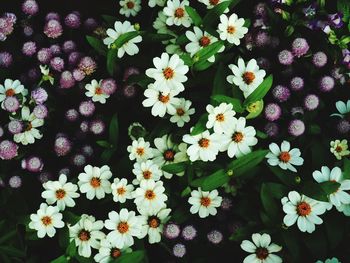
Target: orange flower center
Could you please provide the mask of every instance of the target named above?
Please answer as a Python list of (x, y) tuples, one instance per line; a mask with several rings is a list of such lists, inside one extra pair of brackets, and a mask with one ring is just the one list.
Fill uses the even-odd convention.
[(200, 201), (201, 205), (205, 207), (208, 207), (211, 203), (211, 199), (207, 197), (202, 197)]
[(111, 251), (110, 256), (115, 259), (116, 258), (120, 257), (122, 253), (121, 252), (118, 248), (113, 248)]
[(163, 71), (163, 75), (167, 80), (173, 78), (174, 74), (174, 70), (172, 68), (168, 67), (166, 67)]
[(176, 112), (178, 116), (183, 116), (185, 114), (185, 110), (184, 112), (183, 108), (178, 108), (177, 107)]
[(180, 18), (182, 18), (184, 16), (184, 12), (185, 13), (183, 8), (180, 7), (175, 10), (175, 15), (174, 13), (175, 17)]
[(242, 133), (240, 132), (235, 132), (232, 137), (232, 140), (237, 143), (241, 142), (242, 141), (244, 137)]
[(168, 161), (172, 161), (174, 160), (175, 152), (173, 150), (169, 149), (170, 150), (166, 150), (163, 155), (165, 160)]
[(7, 90), (6, 89), (5, 95), (8, 96), (14, 96), (15, 94), (15, 90), (11, 88)]
[(281, 152), (279, 155), (279, 160), (285, 163), (290, 162), (288, 161), (292, 158), (291, 157), (289, 153), (290, 152)]
[(224, 115), (221, 113), (219, 114), (217, 114), (216, 117), (216, 121), (221, 122), (223, 122), (225, 119)]
[(126, 6), (127, 4), (127, 8), (132, 9), (133, 9), (135, 5), (134, 2), (130, 1), (128, 2), (127, 2)]
[(255, 254), (256, 252), (256, 257), (261, 260), (263, 260), (267, 258), (269, 254), (268, 250), (265, 248), (260, 247), (256, 249)]
[(101, 182), (100, 178), (94, 177), (93, 177), (90, 182), (90, 184), (93, 188), (97, 188), (100, 187), (101, 183)]
[(101, 87), (96, 87), (95, 92), (96, 95), (100, 95), (103, 94), (103, 91)]
[(209, 139), (203, 138), (201, 139), (200, 139), (198, 143), (200, 147), (205, 148), (209, 147), (210, 141)]
[(342, 151), (342, 147), (341, 146), (337, 146), (335, 150), (337, 152), (341, 152)]
[(227, 29), (227, 33), (232, 34), (234, 34), (236, 30), (237, 29), (233, 26), (228, 26)]
[(154, 192), (151, 190), (147, 190), (145, 193), (145, 198), (149, 200), (153, 200), (156, 196)]
[(121, 188), (117, 188), (117, 194), (122, 195), (126, 192), (125, 188), (123, 187), (119, 187)]
[(28, 122), (26, 127), (25, 130), (25, 131), (29, 131), (33, 128), (31, 122)]
[(78, 235), (78, 238), (82, 241), (88, 241), (90, 238), (90, 232), (85, 230), (81, 230)]
[(143, 172), (143, 175), (144, 179), (150, 179), (152, 175), (152, 172), (148, 170), (147, 170)]
[(203, 36), (199, 41), (200, 45), (203, 47), (205, 47), (209, 45), (211, 41), (210, 41), (209, 37), (205, 36)]
[(144, 148), (138, 148), (137, 147), (136, 152), (139, 156), (142, 156), (144, 153)]
[(64, 198), (66, 194), (66, 191), (62, 189), (57, 189), (59, 190), (56, 190), (55, 194), (57, 199), (60, 200)]
[(48, 216), (45, 216), (41, 218), (41, 220), (43, 224), (43, 225), (47, 226), (52, 224), (52, 218)]
[(169, 95), (165, 96), (161, 94), (159, 94), (158, 99), (160, 102), (164, 103), (164, 104), (169, 102), (170, 98)]
[(148, 221), (149, 226), (152, 228), (157, 228), (160, 224), (160, 220), (156, 217), (151, 217)]
[(252, 72), (245, 72), (242, 76), (242, 77), (244, 81), (247, 85), (251, 84), (254, 80), (255, 78), (255, 74)]
[(129, 226), (127, 222), (120, 222), (117, 227), (117, 230), (122, 234), (126, 233), (129, 229)]
[(298, 204), (296, 209), (299, 216), (308, 216), (311, 212), (311, 207), (308, 203), (304, 202), (302, 202)]
[(209, 3), (212, 5), (217, 5), (219, 2), (219, 0), (209, 0)]

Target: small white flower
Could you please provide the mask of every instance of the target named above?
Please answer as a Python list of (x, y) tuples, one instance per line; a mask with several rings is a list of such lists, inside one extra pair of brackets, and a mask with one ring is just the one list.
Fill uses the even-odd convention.
[(153, 62), (155, 68), (150, 68), (146, 70), (146, 75), (151, 78), (155, 79), (154, 85), (157, 89), (168, 93), (171, 91), (175, 91), (174, 96), (181, 92), (185, 90), (183, 83), (187, 81), (187, 78), (185, 74), (189, 71), (189, 66), (185, 65), (183, 60), (176, 54), (172, 55), (171, 57), (166, 53), (162, 53), (161, 57), (154, 57)]
[(185, 100), (184, 98), (180, 98), (180, 100), (179, 104), (175, 105), (176, 112), (173, 115), (170, 119), (170, 122), (175, 123), (176, 123), (178, 127), (183, 127), (185, 123), (189, 122), (190, 120), (190, 115), (192, 115), (195, 113), (195, 109), (194, 108), (190, 108), (192, 104), (193, 103), (189, 100)]
[(134, 203), (136, 204), (138, 211), (142, 214), (147, 211), (150, 213), (157, 213), (161, 208), (165, 206), (165, 202), (168, 198), (164, 193), (165, 189), (161, 180), (156, 182), (151, 179), (149, 180), (142, 180), (140, 183), (140, 187), (134, 191), (134, 199), (135, 197)]
[(296, 168), (292, 165), (300, 166), (304, 163), (304, 159), (300, 156), (301, 154), (300, 150), (297, 148), (290, 149), (290, 143), (287, 141), (283, 141), (281, 145), (281, 149), (276, 143), (271, 143), (269, 146), (270, 151), (266, 156), (268, 162), (271, 166), (275, 166), (277, 165), (284, 170), (290, 170), (294, 172), (297, 172)]
[(95, 262), (103, 263), (107, 263), (115, 261), (116, 259), (125, 254), (131, 253), (132, 249), (127, 247), (122, 249), (117, 248), (112, 245), (107, 239), (103, 239), (102, 241), (101, 239), (99, 251), (94, 257)]
[(62, 228), (64, 227), (64, 223), (62, 220), (62, 215), (59, 211), (58, 207), (49, 206), (45, 203), (41, 203), (39, 211), (38, 209), (36, 214), (31, 214), (30, 217), (31, 221), (29, 224), (29, 228), (34, 229), (38, 231), (37, 234), (39, 238), (42, 238), (46, 236), (44, 235), (49, 235), (47, 236), (52, 237), (56, 234), (56, 228)]
[(141, 234), (141, 226), (139, 217), (135, 213), (134, 211), (129, 211), (124, 208), (118, 213), (112, 210), (108, 215), (109, 219), (105, 220), (105, 228), (112, 231), (108, 233), (107, 237), (108, 241), (110, 241), (112, 245), (120, 249), (134, 245), (134, 237), (139, 237)]
[(160, 6), (164, 6), (166, 2), (166, 0), (148, 0), (148, 5), (151, 7), (155, 7), (156, 5)]
[(172, 115), (176, 113), (176, 109), (175, 108), (180, 102), (179, 98), (175, 97), (177, 93), (175, 90), (167, 91), (161, 91), (153, 84), (149, 84), (147, 89), (143, 92), (146, 98), (142, 103), (144, 107), (152, 107), (151, 112), (153, 116), (157, 116), (162, 117), (167, 113)]
[(234, 116), (235, 116), (236, 112), (233, 109), (233, 104), (221, 103), (218, 107), (214, 107), (211, 105), (207, 105), (206, 108), (207, 112), (209, 113), (208, 118), (208, 122), (207, 120), (206, 126), (208, 129), (213, 128), (215, 133), (219, 133), (220, 134), (226, 132), (228, 132), (232, 127), (235, 120)]
[(339, 167), (335, 167), (331, 170), (326, 166), (322, 166), (320, 171), (317, 170), (313, 172), (313, 178), (319, 183), (330, 181), (334, 182), (338, 182), (340, 185), (338, 189), (333, 193), (329, 195), (329, 200), (331, 204), (337, 207), (343, 205), (345, 205), (350, 204), (350, 194), (346, 192), (346, 191), (350, 190), (350, 180), (344, 180), (343, 177), (341, 169)]
[(220, 35), (220, 39), (223, 40), (227, 40), (228, 42), (237, 46), (240, 45), (240, 39), (244, 37), (244, 35), (248, 32), (248, 28), (244, 27), (245, 20), (242, 18), (238, 18), (238, 16), (234, 13), (228, 17), (224, 14), (223, 13), (220, 17), (220, 23), (218, 26), (218, 32)]
[(130, 145), (127, 147), (127, 151), (131, 154), (129, 154), (129, 159), (131, 160), (135, 160), (138, 162), (147, 160), (153, 157), (152, 149), (149, 142), (145, 142), (144, 138), (141, 137), (136, 140), (133, 140), (132, 145)]
[(101, 83), (102, 81), (101, 79), (98, 83), (96, 80), (92, 80), (92, 82), (88, 84), (85, 85), (85, 89), (88, 91), (84, 93), (87, 97), (91, 97), (93, 102), (101, 102), (99, 103), (104, 104), (106, 103), (106, 99), (110, 97), (110, 95), (105, 94), (102, 89), (101, 87)]
[[(103, 40), (104, 44), (108, 46), (108, 48), (111, 48), (112, 44), (123, 34), (130, 32), (136, 31), (134, 27), (129, 21), (125, 21), (122, 23), (118, 21), (116, 21), (114, 25), (114, 29), (109, 28), (106, 32), (108, 36)], [(136, 43), (140, 43), (142, 40), (142, 36), (139, 35), (123, 44), (123, 46), (118, 49), (118, 51), (117, 55), (119, 58), (123, 57), (125, 53), (126, 53), (131, 56), (135, 55), (135, 54), (139, 53), (139, 49), (136, 44)]]
[(276, 255), (272, 254), (281, 251), (282, 247), (274, 243), (271, 243), (271, 237), (267, 234), (262, 234), (256, 233), (252, 234), (252, 238), (253, 242), (246, 240), (242, 241), (241, 246), (243, 250), (252, 254), (248, 256), (244, 259), (243, 263), (263, 263), (267, 262), (272, 263), (282, 263), (282, 258)]
[[(198, 1), (206, 5), (207, 7), (207, 9), (211, 9), (220, 4), (229, 0), (200, 0)], [(223, 12), (225, 13), (229, 12), (229, 8), (228, 8)]]
[(126, 17), (135, 16), (136, 16), (141, 9), (141, 0), (120, 0), (119, 3), (121, 7), (119, 12), (121, 15), (125, 15)]
[(112, 192), (113, 196), (113, 200), (116, 202), (125, 203), (127, 199), (132, 199), (132, 191), (134, 190), (134, 186), (130, 184), (128, 184), (127, 179), (123, 178), (122, 179), (116, 178), (115, 178), (113, 183), (111, 185)]
[(341, 160), (342, 158), (342, 157), (350, 155), (350, 151), (348, 149), (348, 143), (346, 139), (341, 140), (343, 141), (338, 140), (332, 141), (330, 143), (331, 149), (330, 147), (330, 152), (334, 154), (337, 160)]
[(237, 85), (243, 92), (244, 97), (247, 98), (263, 81), (266, 74), (265, 70), (259, 69), (256, 59), (252, 59), (245, 65), (244, 59), (240, 58), (238, 60), (238, 65), (230, 64), (229, 67), (234, 75), (227, 76), (227, 80), (229, 83)]
[(329, 258), (324, 261), (319, 260), (314, 263), (341, 263), (337, 258), (333, 257), (334, 258)]
[(21, 94), (22, 96), (26, 96), (28, 94), (28, 90), (24, 88), (24, 87), (19, 80), (5, 79), (4, 85), (1, 85), (0, 83), (0, 98), (1, 106), (4, 110), (4, 105), (3, 101), (8, 97), (15, 96)]
[(298, 228), (301, 230), (299, 231), (311, 233), (315, 230), (315, 225), (319, 225), (323, 223), (323, 220), (318, 216), (324, 214), (327, 206), (322, 202), (317, 201), (306, 196), (302, 195), (295, 191), (290, 191), (287, 198), (282, 199), (283, 210), (286, 214), (283, 220), (284, 224), (289, 227), (297, 222)]
[(80, 219), (76, 224), (72, 226), (68, 226), (70, 239), (75, 241), (75, 244), (78, 248), (78, 255), (85, 257), (90, 257), (92, 253), (91, 248), (100, 249), (100, 241), (104, 239), (106, 235), (101, 231), (104, 225), (102, 220), (96, 221), (95, 217), (83, 214)]
[(185, 27), (189, 27), (191, 25), (192, 21), (185, 9), (185, 6), (189, 6), (189, 1), (185, 0), (182, 1), (178, 0), (169, 0), (167, 1), (167, 5), (163, 10), (164, 14), (168, 17), (166, 21), (166, 24), (170, 26), (175, 25), (175, 26), (179, 26), (181, 25)]
[(210, 215), (216, 215), (217, 213), (217, 207), (220, 207), (222, 201), (222, 197), (219, 196), (217, 190), (210, 191), (203, 191), (199, 187), (198, 190), (194, 190), (191, 192), (191, 196), (188, 200), (189, 204), (191, 204), (190, 212), (193, 214), (198, 213), (200, 218), (204, 218), (209, 216)]
[(20, 133), (15, 134), (14, 137), (14, 141), (18, 143), (22, 143), (23, 145), (32, 144), (35, 142), (35, 139), (41, 139), (43, 135), (40, 132), (37, 128), (43, 126), (45, 120), (41, 119), (37, 119), (34, 113), (30, 113), (30, 111), (28, 107), (24, 106), (21, 111), (21, 119), (23, 122), (25, 126), (24, 131)]
[(69, 182), (67, 184), (67, 178), (65, 174), (61, 174), (58, 181), (47, 181), (47, 182), (43, 184), (45, 191), (43, 191), (41, 196), (46, 199), (46, 201), (49, 205), (53, 204), (57, 202), (57, 207), (62, 211), (64, 210), (66, 206), (69, 207), (73, 207), (75, 206), (75, 202), (72, 198), (77, 198), (81, 195), (77, 192), (78, 188), (77, 185), (73, 184)]
[(111, 184), (108, 179), (110, 179), (112, 176), (109, 166), (105, 165), (100, 168), (98, 167), (93, 167), (90, 165), (84, 167), (84, 173), (80, 173), (78, 177), (79, 181), (78, 182), (79, 188), (81, 193), (86, 193), (87, 199), (91, 200), (94, 198), (100, 199), (104, 198), (106, 193), (111, 193)]
[(191, 161), (193, 162), (197, 160), (208, 161), (214, 161), (219, 151), (222, 147), (221, 142), (222, 136), (216, 133), (210, 134), (207, 130), (199, 134), (193, 135), (187, 134), (183, 136), (183, 141), (191, 145), (187, 149), (187, 153)]
[(142, 232), (141, 236), (142, 238), (148, 235), (148, 240), (150, 244), (159, 243), (161, 240), (161, 235), (163, 232), (163, 228), (164, 224), (170, 219), (169, 213), (170, 215), (171, 210), (165, 207), (161, 209), (156, 213), (151, 213), (147, 211), (143, 214), (140, 217), (140, 219), (142, 227), (141, 232)]
[(339, 113), (335, 113), (330, 116), (338, 116), (343, 118), (344, 117), (348, 114), (350, 113), (350, 101), (349, 99), (346, 103), (342, 101), (337, 101), (336, 103), (336, 107)]
[(137, 163), (134, 164), (134, 168), (132, 171), (136, 177), (137, 178), (133, 180), (133, 184), (135, 185), (139, 185), (142, 180), (149, 180), (151, 179), (155, 181), (158, 181), (162, 175), (162, 171), (159, 168), (157, 164), (150, 160), (145, 161)]
[(228, 152), (228, 156), (232, 158), (232, 157), (237, 156), (235, 157), (240, 157), (247, 154), (251, 152), (251, 147), (257, 144), (258, 141), (256, 137), (256, 132), (253, 126), (246, 126), (246, 120), (243, 116), (238, 119), (234, 119), (232, 123), (233, 127), (232, 126), (231, 130), (224, 131), (224, 135), (223, 144), (226, 144), (225, 148)]

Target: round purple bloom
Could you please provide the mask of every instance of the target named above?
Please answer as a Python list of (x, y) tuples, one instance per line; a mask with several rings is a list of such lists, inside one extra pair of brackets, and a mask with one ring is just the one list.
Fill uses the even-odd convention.
[(173, 223), (169, 223), (164, 226), (163, 235), (168, 239), (173, 239), (177, 238), (180, 234), (180, 228), (177, 224)]
[(26, 37), (29, 37), (33, 35), (34, 31), (32, 27), (27, 25), (25, 27), (24, 25), (23, 32)]
[(223, 234), (219, 231), (215, 230), (213, 230), (207, 234), (207, 237), (209, 241), (210, 242), (216, 245), (222, 242), (223, 238)]
[(181, 233), (181, 236), (187, 241), (193, 240), (197, 235), (197, 231), (195, 227), (191, 225), (188, 225), (184, 227)]
[(66, 16), (64, 21), (66, 26), (70, 28), (71, 28), (75, 29), (80, 27), (81, 23), (80, 16), (76, 13), (71, 13)]
[(315, 53), (312, 58), (312, 61), (314, 65), (315, 66), (319, 68), (320, 68), (326, 65), (327, 63), (327, 56), (324, 52), (318, 51), (320, 52)]
[(97, 66), (96, 62), (90, 57), (88, 56), (86, 56), (82, 58), (79, 63), (78, 68), (85, 73), (85, 75), (89, 76), (90, 75), (96, 70)]
[(30, 81), (36, 81), (38, 80), (40, 76), (40, 72), (38, 67), (35, 67), (31, 69), (27, 72), (29, 73), (27, 74)]
[(338, 122), (337, 127), (337, 129), (339, 133), (344, 134), (348, 133), (350, 130), (350, 122), (344, 119), (342, 119)]
[(59, 14), (54, 12), (51, 12), (47, 14), (45, 18), (46, 21), (52, 20), (56, 20), (58, 21), (60, 20), (60, 16)]
[(73, 122), (77, 120), (79, 116), (79, 114), (77, 110), (73, 109), (69, 109), (68, 111), (67, 109), (65, 116), (67, 120)]
[(101, 88), (103, 92), (104, 93), (108, 95), (112, 95), (116, 90), (117, 89), (117, 85), (114, 79), (108, 78), (110, 79), (104, 79), (101, 83)]
[(79, 110), (80, 114), (86, 117), (92, 116), (95, 111), (95, 106), (93, 102), (91, 101), (84, 101), (82, 102), (81, 102), (79, 106)]
[(35, 54), (37, 50), (36, 43), (32, 41), (30, 41), (25, 43), (24, 42), (22, 49), (22, 53), (25, 55), (30, 57), (31, 56)]
[(87, 121), (82, 121), (80, 125), (80, 128), (83, 133), (87, 132), (89, 129), (89, 122)]
[(224, 197), (222, 200), (222, 202), (220, 206), (223, 210), (229, 211), (232, 207), (232, 200), (230, 198)]
[(33, 100), (34, 100), (36, 104), (42, 104), (47, 101), (48, 97), (48, 95), (45, 89), (44, 89), (40, 87), (36, 89), (31, 92), (31, 96)]
[(131, 98), (135, 96), (136, 96), (137, 92), (137, 90), (135, 86), (133, 85), (127, 85), (123, 87), (123, 93), (126, 98)]
[(38, 104), (40, 105), (35, 106), (33, 110), (33, 114), (39, 119), (43, 119), (47, 117), (48, 115), (48, 110), (46, 106), (42, 104)]
[(70, 66), (75, 66), (79, 61), (81, 57), (81, 53), (77, 52), (73, 52), (69, 54), (68, 58), (68, 62)]
[(72, 164), (78, 167), (84, 166), (86, 163), (86, 157), (84, 155), (80, 154), (75, 154), (72, 158), (71, 160)]
[(23, 123), (21, 121), (17, 120), (11, 120), (8, 124), (8, 129), (11, 134), (17, 134), (22, 132), (23, 130)]
[(44, 28), (44, 32), (46, 36), (50, 38), (55, 39), (62, 35), (63, 31), (62, 25), (61, 24), (58, 20), (52, 19), (46, 23), (46, 24)]
[(304, 105), (305, 109), (306, 109), (310, 111), (317, 109), (319, 105), (319, 100), (318, 96), (313, 94), (311, 94), (307, 95), (304, 99)]
[(25, 14), (30, 15), (34, 15), (38, 13), (39, 9), (39, 7), (36, 1), (34, 0), (25, 0), (22, 5), (22, 10)]
[(254, 14), (259, 17), (265, 17), (267, 15), (267, 11), (266, 4), (262, 2), (260, 3), (258, 3), (254, 8)]
[(279, 52), (278, 57), (279, 62), (283, 65), (291, 65), (293, 63), (294, 59), (292, 52), (291, 52), (288, 50), (281, 50), (283, 51)]
[(48, 48), (43, 48), (39, 50), (37, 54), (37, 58), (39, 62), (44, 64), (48, 64), (50, 60), (52, 57), (52, 53), (50, 49)]
[(71, 72), (69, 71), (63, 71), (60, 78), (60, 87), (64, 89), (68, 89), (73, 87), (75, 84), (75, 80)]
[(292, 78), (290, 82), (290, 86), (291, 90), (295, 91), (299, 91), (303, 89), (304, 85), (304, 80), (300, 77), (295, 77), (293, 78)]
[(60, 72), (64, 69), (65, 63), (64, 65), (64, 60), (62, 58), (58, 57), (55, 57), (50, 60), (50, 64), (51, 68), (55, 70), (56, 71)]
[(98, 26), (98, 25), (95, 19), (93, 18), (87, 18), (84, 22), (84, 26), (87, 31), (91, 31), (95, 30)]
[(123, 80), (124, 81), (126, 81), (130, 76), (134, 75), (138, 75), (140, 74), (140, 70), (138, 68), (134, 67), (129, 67), (124, 71)]
[(271, 65), (270, 66), (270, 62), (267, 58), (263, 57), (259, 57), (258, 59), (257, 57), (257, 63), (259, 67), (265, 69), (263, 70), (267, 71), (269, 70)]
[(48, 182), (46, 181), (52, 180), (52, 176), (53, 177), (51, 173), (49, 172), (41, 172), (38, 177), (39, 180), (42, 184)]
[(269, 45), (271, 40), (270, 37), (267, 32), (263, 31), (260, 31), (256, 34), (255, 39), (255, 45), (258, 47), (264, 47)]
[(296, 137), (302, 135), (305, 131), (305, 125), (303, 121), (299, 120), (296, 119), (291, 121), (288, 126), (288, 130), (289, 134)]
[(13, 96), (7, 96), (3, 102), (3, 106), (5, 110), (12, 113), (12, 112), (16, 112), (19, 109), (20, 105), (19, 101), (18, 101), (17, 97)]
[(174, 245), (173, 250), (173, 255), (176, 257), (180, 258), (184, 257), (184, 256), (186, 253), (186, 248), (184, 244), (178, 243)]
[(270, 137), (276, 137), (279, 133), (279, 128), (278, 124), (277, 124), (273, 122), (270, 122), (266, 124), (264, 128), (266, 134)]
[(18, 148), (17, 144), (13, 142), (8, 140), (5, 140), (0, 142), (0, 158), (3, 160), (8, 160), (12, 159), (18, 155), (18, 151), (17, 153)]
[(84, 145), (81, 149), (82, 155), (83, 153), (86, 157), (90, 157), (93, 156), (94, 151), (92, 146), (90, 145)]
[(103, 121), (101, 120), (94, 120), (90, 122), (90, 126), (89, 129), (93, 134), (98, 135), (102, 134), (105, 130), (105, 125)]
[(288, 100), (291, 94), (290, 95), (290, 90), (286, 87), (281, 85), (277, 85), (272, 91), (272, 94), (275, 99), (280, 102), (284, 102)]
[(16, 23), (17, 19), (16, 15), (13, 13), (6, 12), (4, 15), (4, 17), (9, 23), (14, 24)]
[(319, 85), (319, 89), (323, 92), (327, 92), (331, 91), (334, 87), (335, 86), (335, 82), (333, 78), (329, 76), (325, 76), (321, 78)]
[(50, 50), (52, 54), (52, 55), (57, 56), (61, 54), (61, 49), (59, 45), (55, 44), (54, 44), (50, 46)]
[(10, 187), (15, 189), (20, 188), (22, 184), (22, 180), (20, 176), (14, 176), (10, 177), (10, 178), (8, 183)]
[(70, 140), (65, 135), (61, 135), (56, 137), (54, 145), (54, 149), (58, 157), (59, 156), (64, 156), (68, 154), (71, 150), (72, 148), (72, 144)]
[(75, 80), (79, 82), (80, 81), (82, 81), (85, 77), (85, 73), (82, 71), (78, 69), (74, 69), (73, 72), (73, 76)]
[(300, 57), (304, 55), (308, 52), (309, 48), (308, 42), (303, 38), (296, 38), (292, 43), (292, 51), (294, 56), (299, 57)]
[(0, 67), (2, 67), (7, 68), (11, 66), (13, 62), (13, 58), (11, 54), (8, 52), (0, 52)]
[(41, 172), (44, 166), (42, 159), (36, 156), (32, 156), (28, 158), (24, 160), (24, 161), (22, 164), (22, 168), (34, 173), (39, 172)]
[(332, 26), (336, 28), (341, 28), (343, 25), (344, 24), (342, 18), (343, 18), (343, 14), (339, 13), (333, 13), (335, 14), (330, 14), (328, 15), (328, 19)]
[(65, 41), (63, 44), (62, 48), (64, 52), (68, 54), (76, 50), (77, 47), (76, 46), (75, 42), (71, 40), (67, 40), (69, 41)]
[(275, 121), (279, 119), (282, 113), (281, 107), (278, 104), (274, 103), (270, 103), (265, 106), (265, 112), (264, 110), (265, 116), (265, 118), (270, 121)]

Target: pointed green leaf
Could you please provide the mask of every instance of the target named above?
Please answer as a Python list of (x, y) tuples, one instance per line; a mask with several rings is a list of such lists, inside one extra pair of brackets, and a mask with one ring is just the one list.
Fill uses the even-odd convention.
[(226, 102), (224, 103), (232, 104), (233, 108), (236, 112), (240, 113), (244, 112), (244, 107), (243, 109), (242, 104), (240, 100), (236, 98), (228, 97), (230, 96), (220, 95), (213, 95), (215, 96), (211, 96), (211, 99), (219, 103)]
[(258, 86), (258, 88), (253, 91), (246, 99), (244, 102), (244, 105), (245, 107), (249, 105), (249, 104), (263, 99), (272, 86), (273, 81), (273, 77), (274, 76), (270, 75)]
[(192, 20), (194, 25), (196, 26), (200, 26), (202, 23), (202, 19), (198, 13), (195, 9), (189, 6), (185, 6), (185, 9), (188, 14)]
[(88, 42), (100, 55), (105, 56), (107, 55), (108, 48), (107, 47), (102, 41), (102, 40), (96, 38), (91, 36), (86, 36), (86, 38)]
[(191, 132), (191, 135), (195, 135), (199, 134), (204, 131), (206, 130), (206, 123), (208, 119), (208, 114), (206, 113), (202, 115), (194, 127)]

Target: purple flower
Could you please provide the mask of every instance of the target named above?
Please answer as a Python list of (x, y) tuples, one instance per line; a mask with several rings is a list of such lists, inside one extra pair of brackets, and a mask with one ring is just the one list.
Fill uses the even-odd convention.
[(44, 32), (46, 36), (53, 39), (57, 38), (62, 35), (63, 31), (63, 30), (62, 26), (58, 20), (50, 19), (46, 24), (44, 28)]
[(64, 156), (68, 154), (71, 150), (72, 148), (72, 144), (70, 140), (64, 135), (59, 135), (58, 137), (57, 135), (54, 145), (54, 149), (58, 157), (59, 156)]
[(342, 20), (343, 16), (343, 14), (341, 13), (333, 13), (335, 14), (330, 14), (328, 15), (328, 19), (332, 26), (336, 28), (341, 28), (343, 25), (344, 24)]
[(50, 49), (48, 48), (43, 48), (39, 50), (37, 54), (37, 58), (39, 62), (44, 64), (48, 64), (50, 60), (52, 57), (52, 53)]
[(292, 52), (291, 52), (288, 50), (281, 50), (283, 51), (279, 52), (278, 57), (279, 62), (283, 65), (291, 65), (293, 63), (294, 59)]
[(18, 148), (17, 144), (14, 143), (14, 142), (7, 140), (5, 140), (0, 142), (0, 158), (3, 160), (8, 160), (12, 159), (18, 155), (18, 151), (17, 153)]
[(350, 53), (349, 49), (343, 49), (342, 52), (343, 58), (342, 63), (347, 66), (348, 69), (350, 69)]
[(296, 38), (292, 43), (292, 51), (295, 57), (300, 57), (304, 55), (308, 52), (309, 48), (308, 42), (303, 38)]
[(11, 54), (8, 52), (1, 52), (0, 55), (0, 67), (2, 67), (7, 68), (11, 66), (13, 62), (13, 58)]
[(37, 50), (36, 43), (32, 41), (30, 41), (25, 43), (24, 42), (22, 49), (22, 53), (25, 55), (30, 57), (31, 56), (35, 54)]
[(51, 68), (55, 70), (55, 71), (62, 72), (62, 71), (64, 68), (65, 64), (63, 59), (59, 57), (55, 57), (50, 60), (50, 64)]
[(303, 121), (299, 120), (295, 119), (297, 120), (293, 120), (289, 123), (288, 130), (289, 134), (296, 137), (302, 135), (305, 131), (305, 125)]
[(75, 80), (71, 72), (69, 71), (63, 71), (60, 78), (60, 87), (64, 89), (68, 89), (73, 87), (75, 84)]
[(39, 87), (39, 88), (36, 89), (31, 92), (31, 96), (33, 100), (34, 100), (36, 104), (42, 104), (47, 101), (48, 97), (48, 95), (45, 89)]
[(81, 23), (80, 17), (79, 13), (75, 12), (73, 13), (71, 13), (66, 16), (64, 21), (66, 26), (70, 28), (71, 28), (75, 29), (80, 27)]
[(36, 1), (34, 0), (25, 0), (22, 5), (22, 10), (25, 14), (30, 15), (34, 15), (38, 13), (39, 9), (39, 7)]

